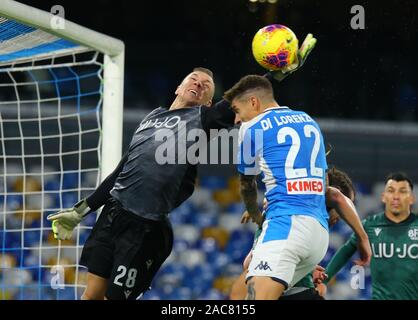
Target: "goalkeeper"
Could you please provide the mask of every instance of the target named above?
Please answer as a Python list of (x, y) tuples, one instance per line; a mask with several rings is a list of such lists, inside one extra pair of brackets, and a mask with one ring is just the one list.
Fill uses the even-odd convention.
[[(196, 141), (186, 141), (186, 150), (180, 152), (174, 143), (188, 131), (197, 130), (208, 138), (210, 129), (231, 128), (235, 122), (235, 115), (228, 102), (222, 100), (212, 106), (212, 100), (215, 89), (212, 72), (205, 68), (196, 68), (185, 77), (175, 91), (176, 98), (168, 109), (156, 108), (144, 118), (135, 131), (128, 150), (116, 168), (89, 197), (80, 201), (73, 207), (48, 216), (48, 220), (52, 221), (52, 227), (55, 237), (60, 240), (69, 239), (74, 229), (86, 215), (104, 205), (102, 212), (84, 246), (79, 263), (88, 267), (87, 285), (81, 299), (93, 299), (130, 300), (135, 299), (148, 289), (154, 276), (171, 252), (173, 239), (172, 228), (168, 218), (170, 212), (192, 195), (196, 180), (197, 166), (187, 162), (162, 164), (157, 160), (158, 150), (165, 141), (158, 141), (156, 137), (163, 135), (170, 129), (171, 134), (167, 137), (173, 144), (174, 159), (182, 159), (187, 150)], [(268, 78), (280, 81), (301, 67), (317, 41), (309, 34), (300, 49), (297, 61), (285, 70), (266, 74)]]

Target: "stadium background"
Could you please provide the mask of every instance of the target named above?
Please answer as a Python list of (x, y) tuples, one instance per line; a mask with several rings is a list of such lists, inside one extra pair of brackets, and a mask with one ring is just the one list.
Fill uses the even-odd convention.
[[(418, 174), (414, 160), (418, 159), (417, 62), (415, 58), (418, 25), (411, 13), (417, 11), (418, 4), (413, 1), (385, 1), (383, 6), (379, 1), (304, 1), (250, 2), (246, 0), (214, 1), (163, 1), (158, 3), (140, 2), (138, 8), (128, 1), (92, 1), (87, 4), (68, 1), (44, 1), (40, 2), (20, 1), (47, 11), (56, 3), (64, 6), (67, 19), (123, 40), (126, 44), (125, 81), (124, 151), (136, 125), (149, 110), (160, 105), (169, 105), (174, 97), (174, 89), (193, 66), (205, 66), (214, 70), (218, 96), (244, 74), (264, 72), (252, 59), (250, 46), (252, 37), (259, 28), (270, 23), (281, 23), (291, 27), (301, 41), (309, 31), (318, 38), (318, 44), (303, 69), (276, 87), (278, 103), (307, 111), (320, 122), (327, 142), (334, 147), (328, 162), (348, 172), (357, 185), (357, 208), (363, 217), (382, 209), (379, 198), (384, 178), (390, 171), (404, 170), (417, 182)], [(144, 298), (181, 299), (221, 299), (226, 297), (232, 280), (241, 270), (241, 263), (251, 245), (253, 228), (240, 226), (239, 219), (243, 209), (240, 203), (235, 172), (232, 166), (202, 166), (200, 170), (199, 187), (192, 198), (171, 214), (175, 230), (175, 243), (173, 253), (155, 280), (153, 289)], [(366, 278), (366, 290), (350, 290), (350, 264), (330, 287), (328, 299), (366, 299), (370, 297), (370, 277)], [(351, 232), (341, 221), (333, 230), (329, 252), (324, 260), (324, 265)], [(353, 30), (350, 26), (350, 8), (356, 4), (364, 5), (366, 15), (366, 30)], [(26, 274), (29, 280), (36, 275)]]

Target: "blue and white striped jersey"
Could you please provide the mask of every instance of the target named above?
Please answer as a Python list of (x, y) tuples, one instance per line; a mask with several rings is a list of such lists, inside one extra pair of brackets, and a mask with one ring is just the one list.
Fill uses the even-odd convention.
[(266, 214), (266, 220), (276, 216), (291, 215), (307, 215), (316, 218), (328, 231), (328, 215), (325, 202), (326, 174), (327, 166), (324, 143), (321, 131), (317, 123), (305, 112), (292, 110), (287, 107), (274, 107), (269, 109), (250, 121), (242, 124), (239, 135), (238, 170), (243, 175), (257, 175), (261, 173), (266, 187), (265, 196), (268, 202), (268, 208)]

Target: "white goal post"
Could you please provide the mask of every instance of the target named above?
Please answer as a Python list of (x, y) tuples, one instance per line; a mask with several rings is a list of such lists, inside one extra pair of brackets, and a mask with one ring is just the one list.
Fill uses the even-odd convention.
[[(122, 149), (124, 56), (124, 42), (84, 27), (47, 12), (10, 0), (0, 0), (0, 299), (78, 299), (83, 288), (83, 281), (78, 261), (82, 246), (93, 222), (86, 222), (77, 228), (73, 242), (51, 240), (51, 226), (45, 219), (48, 214), (69, 206), (71, 201), (87, 195), (115, 168), (121, 157)], [(66, 255), (71, 257), (65, 261)]]

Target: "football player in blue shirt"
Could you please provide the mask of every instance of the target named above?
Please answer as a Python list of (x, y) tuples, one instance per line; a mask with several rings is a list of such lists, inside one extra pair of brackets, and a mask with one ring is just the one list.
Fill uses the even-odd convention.
[[(309, 115), (302, 111), (296, 111), (278, 104), (275, 99), (271, 82), (265, 77), (254, 75), (244, 77), (224, 94), (224, 99), (230, 103), (238, 118), (243, 122), (240, 129), (239, 140), (238, 171), (241, 177), (241, 194), (247, 210), (253, 221), (262, 226), (262, 232), (253, 251), (253, 255), (247, 276), (248, 299), (278, 299), (287, 288), (291, 287), (315, 268), (325, 255), (328, 247), (328, 216), (325, 199), (327, 165), (323, 138), (319, 126)], [(348, 222), (360, 239), (359, 251), (363, 262), (368, 263), (371, 253), (367, 236), (357, 215), (354, 215)], [(269, 203), (264, 218), (257, 204), (256, 176), (262, 173), (266, 189), (265, 197)]]

